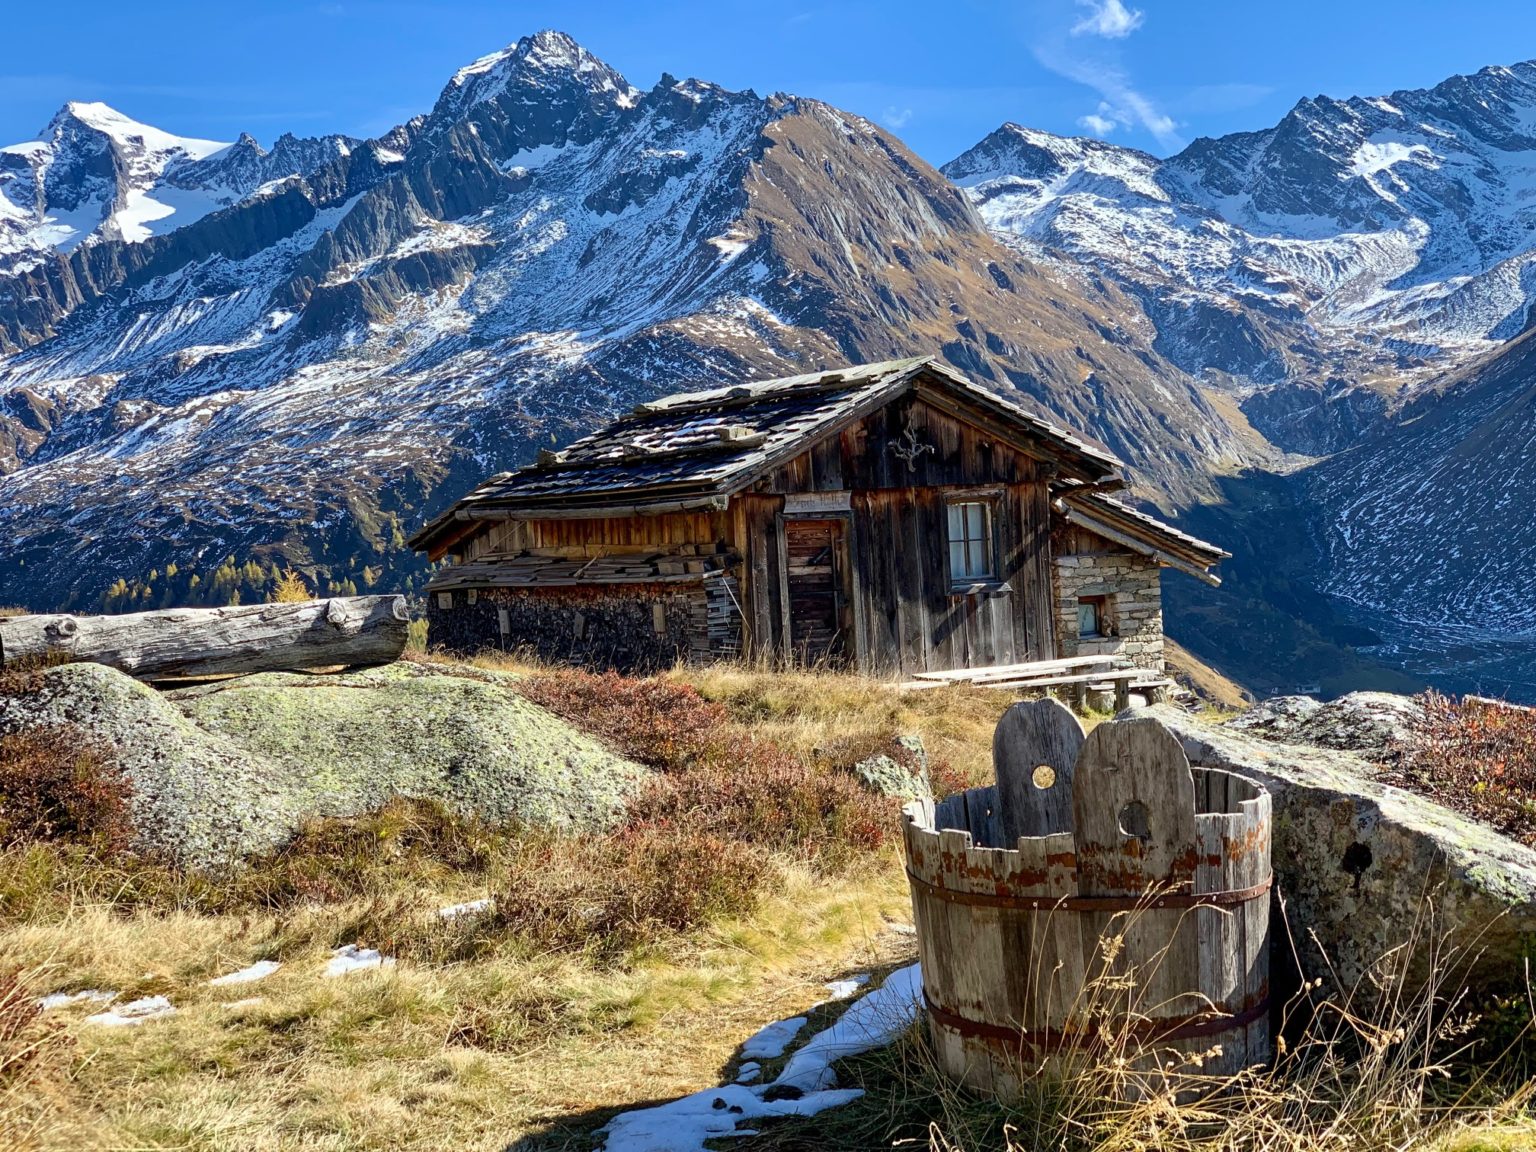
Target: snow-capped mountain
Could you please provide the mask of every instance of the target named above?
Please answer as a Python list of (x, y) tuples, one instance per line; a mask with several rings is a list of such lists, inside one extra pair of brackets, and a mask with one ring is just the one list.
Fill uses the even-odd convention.
[(0, 336), (20, 349), (0, 362), (0, 516), (0, 531), (19, 563), (0, 566), (0, 601), (89, 604), (111, 582), (157, 568), (280, 555), (316, 572), (366, 571), (400, 581), (416, 570), (401, 535), (469, 482), (518, 463), (642, 398), (709, 383), (940, 349), (955, 365), (1096, 435), (1133, 462), (1148, 491), (1193, 497), (1208, 489), (1207, 473), (1255, 460), (1255, 446), (1190, 379), (1148, 346), (1154, 330), (1117, 288), (1059, 281), (995, 240), (962, 193), (878, 127), (816, 101), (740, 92), (669, 76), (643, 92), (567, 37), (547, 31), (473, 63), (450, 79), (433, 109), (378, 140), (298, 149), (305, 161), (237, 163), (238, 146), (166, 160), (145, 196), (197, 172), (231, 190), (232, 202), (161, 234), (98, 231), (69, 249), (41, 250), (0, 281)]
[(1536, 288), (1536, 65), (1524, 62), (1381, 98), (1304, 99), (1273, 129), (1198, 141), (1166, 161), (1097, 140), (1061, 138), (1009, 123), (943, 168), (969, 194), (990, 226), (1026, 253), (1090, 267), (1113, 278), (1139, 296), (1157, 329), (1157, 349), (1191, 373), (1237, 385), (1249, 418), (1277, 444), (1303, 452), (1328, 452), (1347, 445), (1398, 403), (1402, 389), (1471, 360), (1524, 330)]
[(171, 232), (244, 198), (268, 180), (310, 171), (333, 155), (347, 152), (352, 142), (340, 137), (303, 142), (286, 135), (269, 154), (246, 134), (233, 144), (175, 136), (131, 119), (104, 104), (71, 102), (58, 112), (35, 141), (0, 147), (0, 272), (23, 270), (48, 252), (67, 253), (92, 240), (114, 239), (133, 243)]

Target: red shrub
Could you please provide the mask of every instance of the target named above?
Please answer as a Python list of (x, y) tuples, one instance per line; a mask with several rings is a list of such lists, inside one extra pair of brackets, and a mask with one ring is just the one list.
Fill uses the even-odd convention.
[(612, 672), (598, 674), (564, 668), (532, 677), (519, 689), (526, 698), (597, 735), (633, 760), (666, 770), (676, 770), (719, 756), (727, 746), (728, 717), (724, 706), (705, 700), (693, 687), (658, 678), (631, 679)]
[(636, 827), (658, 829), (683, 827), (772, 849), (795, 851), (835, 868), (857, 854), (878, 849), (898, 827), (899, 802), (871, 793), (847, 772), (807, 767), (771, 742), (746, 740), (739, 745), (732, 763), (711, 765), (656, 780), (631, 806), (631, 821)]
[(754, 907), (770, 867), (762, 855), (747, 846), (694, 829), (642, 829), (588, 839), (554, 836), (532, 844), (514, 864), (504, 893), (497, 901), (496, 920), (507, 932), (540, 949), (582, 949), (611, 954), (649, 943), (667, 934), (687, 931), (718, 915), (747, 913)]
[(1457, 810), (1527, 844), (1536, 846), (1536, 711), (1470, 699), (1460, 701), (1431, 691), (1420, 698), (1426, 716), (1401, 750), (1397, 769), (1390, 781)]
[(0, 971), (0, 1089), (13, 1085), (51, 1049), (67, 1042), (67, 1038), (56, 1028), (50, 1026), (42, 1020), (35, 993), (26, 983), (20, 970)]
[(130, 806), (131, 783), (119, 772), (110, 753), (89, 741), (78, 729), (63, 725), (0, 736), (0, 847), (31, 841), (50, 841), (90, 845), (95, 850), (110, 854), (127, 849), (133, 834)]

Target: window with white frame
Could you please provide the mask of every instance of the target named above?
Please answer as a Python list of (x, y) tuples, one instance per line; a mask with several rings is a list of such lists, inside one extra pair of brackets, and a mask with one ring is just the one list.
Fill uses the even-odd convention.
[(991, 507), (987, 501), (955, 501), (948, 504), (948, 532), (949, 562), (951, 582), (957, 584), (996, 579), (992, 542)]

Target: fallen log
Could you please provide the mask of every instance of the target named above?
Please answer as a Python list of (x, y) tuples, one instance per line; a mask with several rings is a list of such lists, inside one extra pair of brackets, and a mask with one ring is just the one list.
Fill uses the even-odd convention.
[(398, 660), (406, 643), (409, 617), (403, 595), (350, 597), (201, 609), (181, 609), (103, 616), (37, 615), (0, 619), (0, 669), (25, 663), (88, 662), (104, 664), (144, 680), (197, 677), (334, 666), (378, 665)]

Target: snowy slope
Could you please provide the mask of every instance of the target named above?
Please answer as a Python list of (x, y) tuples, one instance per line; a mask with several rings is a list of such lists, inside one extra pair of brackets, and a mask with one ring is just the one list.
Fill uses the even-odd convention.
[[(0, 532), (23, 563), (0, 570), (0, 601), (88, 602), (116, 578), (223, 557), (276, 554), (321, 571), (382, 570), (399, 582), (417, 571), (400, 538), (462, 487), (578, 434), (635, 401), (687, 386), (938, 349), (960, 367), (1110, 441), (1156, 490), (1189, 492), (1209, 470), (1249, 461), (1250, 447), (1184, 375), (1147, 349), (1133, 303), (1113, 291), (1061, 285), (995, 241), (957, 189), (871, 124), (813, 101), (761, 96), (668, 76), (644, 93), (562, 34), (544, 32), (468, 65), (450, 80), (430, 113), (287, 178), (229, 177), (242, 198), (169, 233), (130, 243), (106, 237), (0, 281), (0, 318), (26, 347), (0, 361), (0, 480)], [(205, 173), (229, 151), (185, 163)]]
[[(1304, 99), (1273, 129), (1198, 141), (1167, 161), (1095, 140), (1067, 139), (1009, 124), (946, 166), (944, 172), (965, 187), (990, 226), (1026, 250), (1108, 271), (1143, 299), (1159, 331), (1157, 347), (1190, 372), (1228, 375), (1245, 391), (1255, 385), (1305, 389), (1371, 386), (1384, 393), (1468, 361), (1522, 331), (1536, 286), (1536, 63), (1522, 63), (1383, 98)], [(1302, 400), (1268, 395), (1244, 404), (1261, 428), (1289, 447), (1325, 452), (1351, 443), (1354, 426), (1308, 428), (1294, 419)]]
[[(105, 104), (71, 102), (58, 113), (35, 141), (0, 148), (0, 272), (25, 270), (50, 252), (67, 253), (95, 239), (137, 242), (178, 229), (246, 197), (305, 148), (279, 147), (276, 164), (248, 135), (233, 144), (175, 136), (128, 118)], [(345, 150), (349, 143), (333, 137), (300, 161), (308, 166), (277, 173), (286, 176), (313, 167), (329, 151)]]

